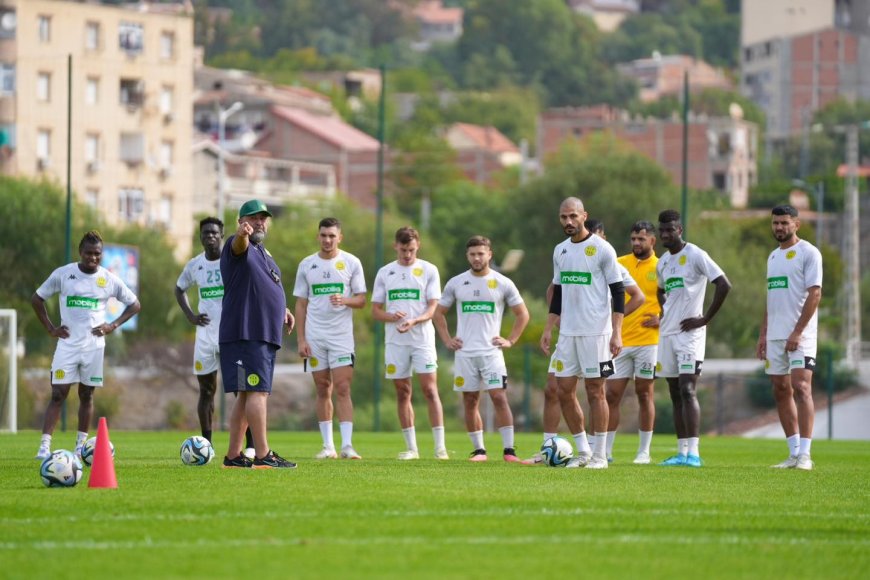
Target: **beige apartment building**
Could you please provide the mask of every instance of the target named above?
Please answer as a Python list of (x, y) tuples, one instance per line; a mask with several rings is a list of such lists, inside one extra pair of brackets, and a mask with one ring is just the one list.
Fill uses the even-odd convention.
[(72, 58), (71, 119), (71, 182), (78, 199), (96, 208), (112, 225), (139, 224), (164, 232), (176, 245), (176, 256), (181, 259), (190, 255), (194, 225), (190, 199), (192, 186), (191, 149), (193, 86), (193, 13), (188, 4), (149, 4), (144, 2), (121, 6), (69, 0), (0, 0), (0, 173), (45, 178), (66, 186), (67, 160), (68, 56)]

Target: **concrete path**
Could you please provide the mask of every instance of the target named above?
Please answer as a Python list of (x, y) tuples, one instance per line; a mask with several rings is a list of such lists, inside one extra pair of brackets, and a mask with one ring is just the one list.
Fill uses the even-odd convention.
[[(833, 439), (842, 440), (870, 440), (870, 391), (834, 404), (833, 409)], [(821, 407), (817, 405), (813, 439), (828, 439), (829, 414), (827, 407)], [(743, 434), (744, 437), (755, 438), (783, 438), (783, 432), (780, 423), (776, 422), (749, 431)]]

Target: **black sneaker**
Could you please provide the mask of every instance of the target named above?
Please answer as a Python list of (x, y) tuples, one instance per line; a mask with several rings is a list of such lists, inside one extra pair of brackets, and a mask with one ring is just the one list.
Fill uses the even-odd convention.
[(274, 452), (271, 449), (268, 454), (263, 458), (255, 458), (253, 462), (253, 468), (256, 469), (285, 468), (295, 468), (297, 467), (296, 463), (284, 459)]
[(230, 459), (225, 456), (223, 460), (222, 468), (251, 468), (253, 465), (252, 461), (243, 455), (240, 455), (234, 459)]
[(480, 448), (475, 450), (470, 453), (469, 461), (476, 462), (482, 462), (487, 461), (487, 455), (485, 449)]

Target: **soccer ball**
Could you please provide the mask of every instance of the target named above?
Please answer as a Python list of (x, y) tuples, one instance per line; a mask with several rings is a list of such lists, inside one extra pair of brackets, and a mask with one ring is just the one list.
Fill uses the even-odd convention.
[(214, 451), (210, 442), (205, 438), (201, 436), (192, 436), (183, 441), (180, 451), (181, 460), (186, 465), (204, 465), (210, 462), (214, 456)]
[(565, 467), (569, 461), (573, 456), (573, 448), (569, 441), (564, 438), (556, 436), (545, 441), (541, 448), (541, 453), (544, 463), (551, 467)]
[[(96, 443), (96, 437), (92, 437), (83, 444), (81, 451), (81, 459), (85, 466), (92, 466)], [(112, 456), (114, 457), (115, 450), (113, 445), (110, 440), (109, 444)]]
[(40, 464), (40, 474), (42, 481), (46, 487), (73, 487), (81, 480), (82, 474), (82, 466), (79, 460), (73, 452), (66, 450), (56, 450)]

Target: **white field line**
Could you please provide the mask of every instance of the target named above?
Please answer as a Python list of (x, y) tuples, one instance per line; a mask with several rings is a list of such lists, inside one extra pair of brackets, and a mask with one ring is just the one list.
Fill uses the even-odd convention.
[(443, 538), (433, 538), (429, 536), (402, 537), (392, 536), (370, 536), (358, 538), (316, 537), (263, 538), (180, 541), (163, 539), (157, 540), (147, 537), (137, 540), (113, 541), (88, 540), (64, 541), (0, 542), (0, 551), (33, 550), (39, 551), (56, 550), (101, 550), (105, 551), (147, 549), (172, 550), (189, 550), (201, 548), (245, 548), (249, 547), (338, 546), (405, 545), (409, 546), (494, 545), (568, 544), (587, 545), (637, 544), (751, 546), (767, 545), (817, 547), (825, 546), (870, 547), (870, 538), (821, 539), (798, 537), (746, 537), (734, 535), (670, 536), (653, 533), (648, 535), (636, 534), (620, 534), (612, 536), (596, 533), (576, 535), (531, 535), (512, 537), (500, 536), (467, 536)]

